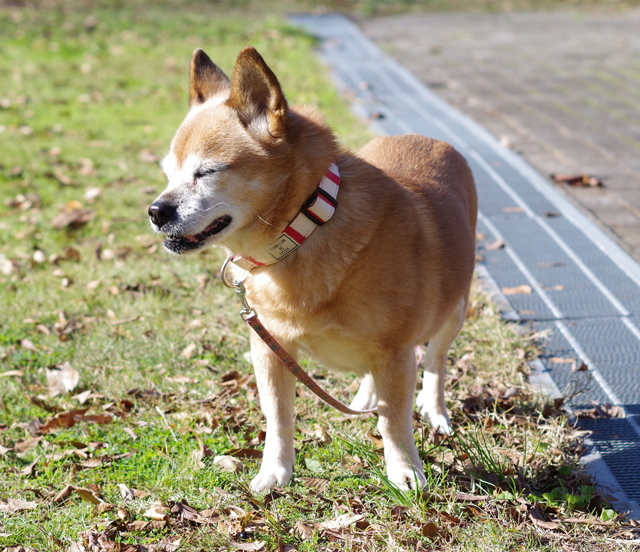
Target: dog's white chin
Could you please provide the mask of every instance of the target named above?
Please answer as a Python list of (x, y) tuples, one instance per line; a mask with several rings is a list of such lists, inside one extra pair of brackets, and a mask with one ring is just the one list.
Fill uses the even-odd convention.
[[(196, 244), (192, 244), (183, 240), (177, 243), (177, 240), (167, 238), (163, 243), (164, 249), (171, 255), (176, 257), (179, 256), (186, 256), (198, 253), (207, 248), (212, 247), (220, 243), (220, 237), (217, 235), (206, 238)], [(223, 234), (227, 234), (226, 229), (220, 233)]]

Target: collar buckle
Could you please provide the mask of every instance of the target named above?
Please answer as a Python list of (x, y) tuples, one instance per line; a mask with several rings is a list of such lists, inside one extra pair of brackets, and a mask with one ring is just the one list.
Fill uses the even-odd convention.
[(308, 199), (303, 206), (300, 212), (302, 214), (317, 226), (321, 226), (327, 222), (328, 218), (321, 218), (318, 207), (316, 204), (319, 196), (331, 207), (331, 214), (337, 208), (338, 204), (337, 199), (330, 194), (323, 188), (319, 187), (314, 192)]

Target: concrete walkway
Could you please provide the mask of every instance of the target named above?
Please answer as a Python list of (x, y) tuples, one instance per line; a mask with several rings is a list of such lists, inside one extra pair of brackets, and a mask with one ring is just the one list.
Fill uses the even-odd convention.
[[(384, 134), (419, 133), (451, 142), (467, 158), (474, 174), (479, 194), (479, 271), (493, 284), (505, 316), (549, 333), (542, 357), (534, 366), (535, 376), (551, 393), (567, 395), (576, 386), (583, 391), (571, 405), (575, 408), (591, 407), (591, 402), (617, 405), (620, 416), (582, 421), (584, 427), (591, 430), (590, 452), (586, 459), (599, 484), (619, 500), (614, 506), (640, 519), (640, 470), (636, 469), (640, 455), (640, 265), (597, 224), (588, 217), (549, 180), (479, 124), (442, 99), (402, 65), (382, 53), (354, 24), (339, 15), (297, 16), (292, 19), (322, 40), (320, 53), (329, 64), (339, 85), (354, 97), (354, 108), (371, 120), (376, 130)], [(419, 16), (411, 15), (395, 31), (396, 40), (410, 35)], [(571, 362), (557, 362), (557, 359), (574, 359), (577, 365), (585, 364), (587, 371), (571, 371)], [(423, 21), (423, 30), (415, 35), (416, 46), (429, 35)], [(505, 297), (498, 292), (507, 288), (528, 290)], [(367, 23), (367, 32), (375, 33), (371, 27), (384, 21)], [(486, 247), (502, 240), (504, 247)], [(433, 26), (443, 32), (444, 21)], [(417, 67), (420, 55), (415, 52)]]
[(436, 94), (472, 118), (500, 140), (518, 152), (542, 174), (591, 175), (603, 181), (605, 188), (565, 187), (566, 192), (601, 224), (628, 251), (640, 261), (640, 10), (605, 13), (564, 12), (485, 14), (415, 14), (369, 20), (360, 26), (378, 46), (410, 70)]

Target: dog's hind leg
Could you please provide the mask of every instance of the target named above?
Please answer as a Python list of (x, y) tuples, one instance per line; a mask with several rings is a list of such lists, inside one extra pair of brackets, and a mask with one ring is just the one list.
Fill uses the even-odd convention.
[(359, 389), (349, 407), (354, 410), (368, 410), (376, 407), (378, 402), (374, 378), (371, 374), (366, 374), (362, 380)]
[(377, 366), (372, 370), (378, 397), (378, 427), (383, 439), (387, 476), (391, 482), (403, 489), (413, 489), (424, 486), (426, 482), (422, 465), (414, 440), (412, 420), (413, 393), (416, 381), (416, 363), (414, 347), (410, 347), (387, 356), (386, 366)]
[(438, 427), (440, 433), (448, 434), (452, 432), (451, 422), (447, 413), (444, 395), (445, 375), (447, 356), (451, 344), (458, 334), (464, 321), (468, 303), (468, 298), (464, 297), (439, 331), (430, 338), (425, 357), (425, 366), (422, 390), (418, 393), (417, 402), (422, 418), (433, 427)]
[[(291, 480), (295, 461), (294, 438), (294, 420), (295, 378), (254, 332), (251, 332), (251, 353), (260, 399), (261, 407), (266, 419), (267, 425), (263, 457), (260, 471), (251, 483), (251, 489), (255, 492), (272, 489), (276, 485), (285, 485)], [(292, 357), (297, 360), (297, 348), (290, 344), (285, 344), (287, 350)]]

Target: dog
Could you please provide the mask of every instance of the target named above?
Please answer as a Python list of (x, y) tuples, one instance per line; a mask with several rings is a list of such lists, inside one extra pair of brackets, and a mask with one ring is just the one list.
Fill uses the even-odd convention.
[[(474, 266), (477, 199), (473, 177), (465, 159), (450, 144), (418, 135), (374, 138), (355, 155), (343, 149), (317, 109), (307, 106), (289, 106), (277, 77), (254, 48), (248, 46), (238, 54), (231, 80), (200, 48), (193, 53), (190, 72), (189, 110), (161, 164), (169, 185), (148, 209), (152, 228), (165, 235), (164, 248), (176, 256), (219, 245), (251, 269), (245, 284), (249, 303), (257, 310), (264, 325), (294, 359), (302, 352), (331, 369), (354, 372), (363, 379), (350, 408), (377, 408), (388, 479), (403, 490), (426, 485), (425, 476), (413, 436), (412, 417), (417, 375), (414, 347), (428, 342), (422, 390), (416, 399), (422, 418), (445, 434), (452, 430), (444, 399), (445, 370), (448, 350), (464, 322)], [(296, 379), (252, 331), (251, 355), (267, 429), (262, 464), (250, 487), (257, 492), (289, 483), (294, 469), (294, 403)], [(284, 233), (299, 216), (323, 219), (322, 212), (330, 214), (328, 220), (312, 220), (313, 230), (297, 244)], [(330, 167), (340, 178), (333, 195), (320, 190)], [(310, 203), (318, 203), (321, 213), (311, 213)]]

